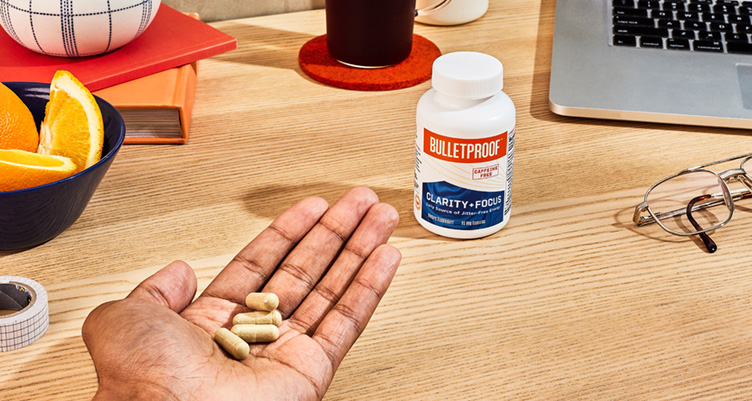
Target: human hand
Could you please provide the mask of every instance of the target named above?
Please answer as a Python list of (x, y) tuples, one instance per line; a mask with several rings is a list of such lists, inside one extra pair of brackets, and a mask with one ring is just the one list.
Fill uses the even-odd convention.
[[(378, 202), (377, 196), (368, 188), (353, 188), (331, 207), (322, 198), (307, 198), (283, 213), (238, 254), (217, 276), (197, 299), (192, 302), (197, 286), (195, 274), (187, 264), (177, 260), (145, 280), (124, 299), (103, 304), (92, 311), (83, 325), (82, 335), (96, 368), (99, 384), (94, 400), (317, 400), (322, 398), (344, 356), (362, 332), (393, 278), (401, 258), (399, 251), (386, 243), (397, 225), (398, 215), (394, 207)], [(245, 295), (254, 291), (272, 292), (280, 297), (279, 309), (283, 317), (279, 339), (269, 344), (251, 344), (250, 356), (241, 361), (234, 360), (213, 341), (213, 334), (219, 327), (230, 327), (234, 314), (248, 311), (244, 304)]]

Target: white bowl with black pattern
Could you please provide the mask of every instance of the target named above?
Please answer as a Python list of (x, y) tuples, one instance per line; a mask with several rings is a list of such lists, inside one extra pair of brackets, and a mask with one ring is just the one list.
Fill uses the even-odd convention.
[(23, 46), (33, 51), (47, 55), (63, 57), (86, 57), (110, 52), (128, 43), (137, 37), (147, 28), (154, 18), (160, 5), (160, 0), (0, 0), (0, 23), (9, 36)]

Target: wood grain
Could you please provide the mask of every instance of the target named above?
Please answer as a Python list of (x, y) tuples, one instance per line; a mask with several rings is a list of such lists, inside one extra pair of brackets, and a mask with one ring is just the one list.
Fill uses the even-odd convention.
[(212, 25), (238, 38), (238, 50), (201, 62), (190, 142), (182, 146), (124, 146), (81, 218), (59, 237), (36, 248), (0, 254), (0, 273), (29, 277), (46, 286), (50, 296), (51, 324), (47, 335), (27, 348), (0, 354), (0, 398), (32, 400), (89, 400), (96, 389), (96, 374), (79, 334), (87, 313), (100, 303), (124, 297), (137, 283), (172, 260), (183, 259), (195, 268), (203, 289), (225, 263), (278, 214), (305, 196), (318, 195), (332, 202), (353, 185), (367, 185), (399, 210), (401, 221), (391, 242), (403, 252), (403, 264), (367, 329), (343, 361), (325, 400), (631, 400), (748, 399), (752, 391), (752, 215), (749, 204), (740, 204), (730, 224), (712, 234), (720, 249), (707, 255), (696, 240), (676, 237), (650, 226), (638, 228), (631, 223), (633, 209), (651, 184), (684, 168), (752, 150), (749, 133), (738, 130), (564, 118), (548, 111), (548, 83), (555, 0), (492, 0), (488, 14), (473, 23), (454, 27), (416, 26), (416, 33), (433, 40), (444, 53), (462, 50), (479, 51), (499, 57), (505, 68), (505, 91), (518, 106), (512, 219), (500, 233), (479, 240), (461, 241), (436, 236), (421, 228), (411, 215), (415, 105), (430, 83), (397, 91), (363, 93), (327, 87), (307, 78), (297, 64), (297, 50), (309, 39), (325, 32), (323, 10), (217, 22)]

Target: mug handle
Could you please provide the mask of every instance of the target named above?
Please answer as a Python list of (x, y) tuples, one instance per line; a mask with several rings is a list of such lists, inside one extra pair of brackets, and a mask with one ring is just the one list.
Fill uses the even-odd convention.
[(421, 16), (430, 14), (443, 8), (451, 2), (451, 0), (443, 0), (432, 6), (427, 7), (420, 9), (416, 9), (415, 12), (415, 16)]

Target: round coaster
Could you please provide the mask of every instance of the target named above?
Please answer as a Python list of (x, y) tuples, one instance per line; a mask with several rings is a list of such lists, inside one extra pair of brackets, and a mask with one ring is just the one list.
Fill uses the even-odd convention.
[(326, 35), (322, 35), (309, 40), (299, 51), (299, 63), (303, 71), (314, 80), (332, 86), (347, 89), (365, 91), (384, 91), (404, 88), (416, 85), (428, 80), (431, 76), (433, 61), (441, 55), (441, 51), (434, 43), (419, 35), (414, 35), (412, 52), (407, 59), (396, 65), (388, 67), (375, 69), (362, 69), (347, 66), (336, 61), (328, 52), (326, 41)]

